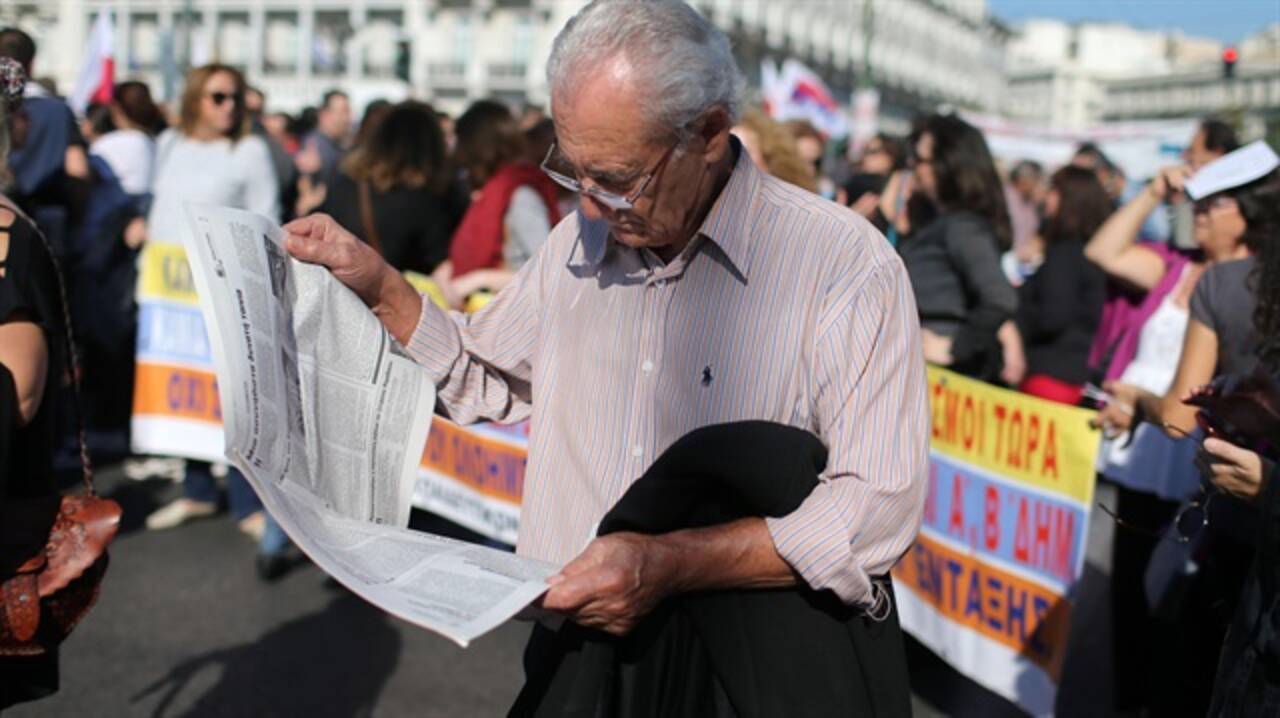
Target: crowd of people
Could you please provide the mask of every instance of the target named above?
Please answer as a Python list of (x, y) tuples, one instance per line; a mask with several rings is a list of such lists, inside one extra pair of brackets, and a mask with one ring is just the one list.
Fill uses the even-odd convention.
[[(1280, 372), (1280, 162), (1264, 143), (1240, 145), (1231, 126), (1213, 118), (1201, 123), (1180, 163), (1145, 181), (1131, 180), (1095, 145), (1084, 143), (1062, 167), (995, 161), (980, 131), (955, 114), (923, 115), (906, 137), (876, 134), (848, 162), (812, 124), (778, 121), (750, 108), (731, 127), (735, 142), (758, 168), (811, 195), (843, 205), (880, 230), (905, 267), (918, 313), (922, 357), (930, 363), (1051, 401), (1096, 408), (1102, 443), (1097, 472), (1118, 490), (1112, 572), (1112, 621), (1117, 712), (1134, 715), (1264, 715), (1280, 708), (1280, 593), (1275, 580), (1280, 539), (1280, 482), (1271, 481), (1280, 435), (1246, 443), (1185, 400), (1212, 395), (1244, 377)], [(37, 59), (34, 41), (18, 29), (1, 29), (0, 188), (18, 207), (0, 206), (0, 499), (53, 489), (51, 467), (68, 426), (56, 410), (68, 365), (80, 373), (89, 433), (127, 432), (132, 394), (137, 253), (149, 243), (181, 243), (184, 202), (196, 201), (246, 209), (283, 222), (322, 213), (376, 252), (395, 270), (429, 276), (439, 305), (469, 310), (514, 284), (560, 222), (587, 202), (626, 212), (672, 159), (668, 150), (630, 193), (611, 193), (607, 171), (587, 184), (556, 140), (556, 124), (535, 107), (518, 114), (501, 102), (478, 101), (455, 119), (420, 101), (371, 102), (356, 123), (349, 96), (335, 89), (297, 116), (268, 111), (270, 101), (233, 67), (213, 64), (192, 70), (175, 107), (161, 107), (143, 82), (120, 82), (108, 104), (92, 105), (79, 121), (61, 100), (24, 81)], [(183, 497), (147, 517), (148, 528), (161, 531), (226, 510), (258, 544), (259, 574), (270, 581), (286, 570), (287, 541), (237, 470), (192, 460), (176, 464), (136, 459), (138, 476), (167, 465), (182, 479)], [(0, 707), (47, 691), (48, 675), (29, 667), (21, 687), (0, 690)], [(79, 357), (62, 352), (62, 301), (70, 311)]]

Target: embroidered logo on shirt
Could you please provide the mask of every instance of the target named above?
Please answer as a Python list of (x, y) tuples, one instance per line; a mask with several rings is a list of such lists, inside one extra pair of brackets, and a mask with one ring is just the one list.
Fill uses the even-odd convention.
[(713, 380), (712, 371), (710, 366), (706, 366), (702, 371), (701, 385), (705, 387), (710, 386)]

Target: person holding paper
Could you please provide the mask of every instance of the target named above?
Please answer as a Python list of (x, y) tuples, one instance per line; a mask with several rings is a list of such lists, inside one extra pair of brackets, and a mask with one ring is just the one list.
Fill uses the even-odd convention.
[[(924, 506), (929, 429), (926, 375), (914, 296), (902, 262), (881, 235), (858, 214), (761, 173), (729, 132), (740, 114), (742, 81), (724, 35), (682, 1), (595, 0), (570, 21), (555, 42), (548, 68), (558, 143), (543, 167), (551, 178), (582, 196), (581, 210), (557, 224), (547, 241), (489, 306), (474, 315), (448, 314), (430, 305), (368, 247), (323, 216), (308, 217), (286, 225), (288, 250), (298, 259), (324, 265), (363, 300), (435, 381), (440, 412), (456, 422), (533, 420), (517, 553), (563, 564), (541, 605), (579, 624), (622, 637), (669, 595), (715, 589), (787, 587), (799, 582), (897, 626), (887, 573), (915, 539)], [(831, 454), (817, 488), (790, 514), (650, 536), (623, 532), (595, 538), (598, 521), (665, 448), (695, 428), (742, 419), (761, 419), (802, 428), (819, 436)]]

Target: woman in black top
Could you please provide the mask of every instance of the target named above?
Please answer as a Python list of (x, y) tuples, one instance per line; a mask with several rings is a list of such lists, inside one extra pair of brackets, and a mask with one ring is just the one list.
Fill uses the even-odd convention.
[[(55, 441), (55, 395), (65, 369), (64, 315), (53, 256), (30, 222), (15, 211), (6, 196), (0, 194), (0, 506), (11, 500), (36, 498), (58, 494), (52, 466)], [(55, 692), (58, 687), (57, 653), (52, 652), (36, 657), (0, 657), (0, 710), (16, 703), (37, 699)], [(0, 189), (4, 184), (10, 136), (10, 113), (20, 101), (23, 86), (21, 68), (10, 60), (0, 58)], [(11, 577), (12, 566), (0, 565), (0, 582)]]
[(1041, 234), (1045, 244), (1044, 263), (1019, 289), (1016, 324), (1025, 348), (1028, 375), (1019, 388), (1024, 392), (1047, 399), (1075, 405), (1088, 378), (1088, 353), (1100, 320), (1105, 294), (1105, 274), (1084, 257), (1084, 245), (1111, 213), (1111, 199), (1093, 172), (1068, 165), (1054, 174), (1045, 204), (1046, 219)]
[(449, 241), (462, 211), (448, 196), (449, 173), (445, 169), (445, 142), (438, 118), (430, 106), (420, 102), (406, 101), (392, 108), (363, 145), (356, 148), (344, 162), (320, 209), (362, 240), (378, 249), (394, 268), (428, 274), (447, 257)]
[(938, 211), (937, 219), (911, 230), (897, 246), (912, 282), (923, 327), (922, 338), (925, 356), (928, 361), (986, 381), (997, 381), (1003, 361), (998, 331), (1014, 314), (1018, 297), (1001, 270), (998, 256), (1011, 245), (1011, 230), (1002, 187), (982, 133), (954, 115), (931, 115), (918, 124), (911, 138), (911, 174), (907, 181), (915, 197), (927, 198)]

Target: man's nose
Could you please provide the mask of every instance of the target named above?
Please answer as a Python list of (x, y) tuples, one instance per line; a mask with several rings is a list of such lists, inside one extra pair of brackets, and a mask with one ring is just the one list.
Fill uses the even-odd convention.
[(587, 193), (580, 193), (580, 209), (587, 219), (594, 221), (608, 218), (612, 212), (607, 207)]

